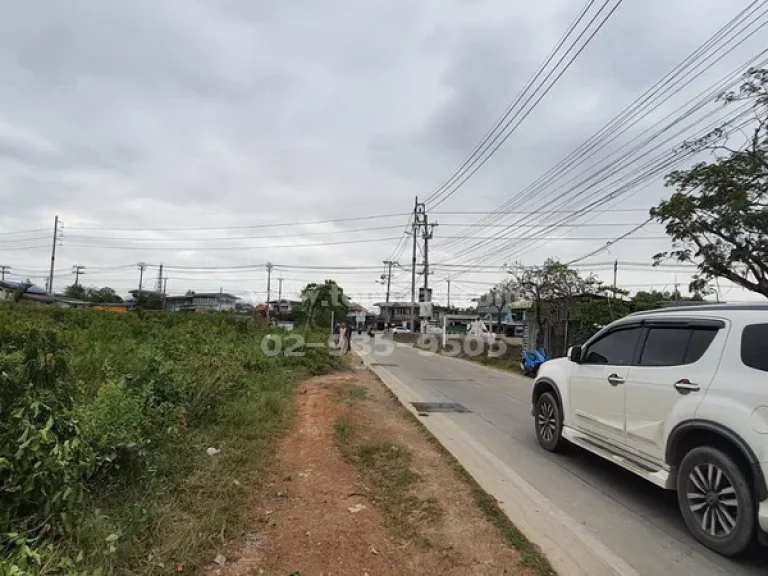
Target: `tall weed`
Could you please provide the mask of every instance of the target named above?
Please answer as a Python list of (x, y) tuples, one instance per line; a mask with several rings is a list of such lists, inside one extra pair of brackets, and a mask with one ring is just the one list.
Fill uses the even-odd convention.
[[(264, 356), (260, 344), (268, 329), (234, 318), (159, 314), (116, 315), (105, 312), (0, 305), (0, 574), (70, 573), (93, 574), (165, 572), (182, 554), (190, 566), (213, 537), (206, 530), (222, 532), (220, 523), (238, 513), (231, 479), (223, 484), (219, 475), (246, 475), (262, 464), (290, 407), (292, 384), (301, 378), (333, 369), (337, 361), (323, 349), (308, 348), (304, 356), (293, 358)], [(156, 528), (181, 513), (188, 525), (176, 540)], [(222, 446), (231, 454), (213, 469), (204, 447), (215, 444)], [(217, 494), (218, 501), (205, 501), (207, 491)]]

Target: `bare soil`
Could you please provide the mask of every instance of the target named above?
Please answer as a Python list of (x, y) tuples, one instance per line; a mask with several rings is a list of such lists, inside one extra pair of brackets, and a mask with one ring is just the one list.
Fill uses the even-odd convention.
[[(296, 399), (297, 421), (294, 431), (281, 441), (263, 494), (254, 495), (252, 532), (234, 544), (224, 568), (213, 567), (209, 573), (225, 576), (256, 575), (308, 576), (383, 575), (465, 575), (534, 574), (522, 564), (519, 552), (508, 545), (501, 533), (478, 508), (471, 486), (456, 469), (456, 464), (437, 447), (376, 377), (355, 359), (351, 370), (308, 380), (299, 387)], [(381, 454), (392, 459), (392, 476), (379, 458)]]

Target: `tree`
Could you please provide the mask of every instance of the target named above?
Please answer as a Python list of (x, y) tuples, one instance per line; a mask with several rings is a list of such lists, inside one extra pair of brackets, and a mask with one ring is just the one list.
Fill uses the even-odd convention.
[(65, 288), (64, 292), (64, 296), (71, 298), (94, 303), (119, 303), (124, 300), (110, 287), (105, 287), (98, 289), (92, 287), (86, 288), (80, 284), (75, 284)]
[(349, 307), (349, 301), (342, 289), (334, 280), (325, 280), (324, 284), (310, 283), (301, 291), (302, 309), (302, 315), (308, 325), (330, 327), (332, 321), (339, 322), (345, 320)]
[(123, 299), (117, 294), (115, 290), (109, 287), (104, 287), (99, 289), (89, 288), (87, 291), (87, 300), (96, 303), (122, 303)]
[(699, 295), (706, 291), (708, 281), (716, 277), (725, 278), (751, 291), (768, 296), (768, 169), (768, 69), (749, 69), (739, 91), (720, 95), (725, 102), (750, 101), (754, 106), (756, 125), (750, 135), (746, 133), (743, 147), (735, 148), (728, 144), (729, 137), (740, 128), (734, 121), (722, 126), (702, 139), (685, 145), (695, 151), (710, 150), (715, 154), (715, 161), (697, 163), (691, 169), (675, 171), (666, 176), (666, 185), (675, 187), (677, 192), (651, 210), (651, 216), (663, 224), (674, 242), (672, 251), (658, 254), (654, 257), (656, 264), (669, 257), (681, 262), (696, 262), (698, 270), (690, 285), (690, 290)]
[(64, 296), (75, 299), (85, 301), (87, 298), (86, 289), (80, 284), (72, 284), (74, 285), (67, 286), (64, 291)]
[(492, 309), (495, 309), (497, 314), (497, 332), (501, 334), (502, 328), (502, 313), (504, 308), (510, 303), (515, 301), (514, 284), (508, 280), (500, 283), (490, 289), (488, 293), (484, 295), (480, 298), (479, 303), (487, 306)]
[(541, 266), (532, 266), (520, 267), (509, 272), (513, 275), (512, 285), (520, 298), (531, 302), (536, 319), (537, 328), (535, 344), (537, 348), (543, 346), (545, 330), (554, 322), (564, 320), (565, 333), (563, 335), (563, 342), (567, 343), (569, 339), (568, 328), (570, 317), (576, 296), (597, 294), (601, 286), (593, 276), (583, 277), (575, 270), (553, 259), (549, 259)]

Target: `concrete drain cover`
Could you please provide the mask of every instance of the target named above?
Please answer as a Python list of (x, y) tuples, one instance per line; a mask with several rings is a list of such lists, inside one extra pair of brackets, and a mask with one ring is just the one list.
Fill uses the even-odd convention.
[(412, 402), (413, 407), (420, 413), (469, 413), (472, 412), (462, 405), (457, 403), (431, 402)]

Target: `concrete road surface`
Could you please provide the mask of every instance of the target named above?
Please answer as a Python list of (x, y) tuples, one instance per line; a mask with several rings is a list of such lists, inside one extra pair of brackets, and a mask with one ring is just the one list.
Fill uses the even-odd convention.
[[(527, 507), (511, 509), (504, 505), (505, 510), (527, 535), (543, 548), (561, 574), (591, 573), (655, 575), (768, 575), (768, 553), (760, 552), (744, 560), (729, 560), (707, 550), (690, 537), (677, 510), (675, 496), (587, 452), (574, 448), (566, 455), (553, 455), (542, 450), (537, 443), (530, 414), (530, 379), (487, 368), (470, 362), (427, 353), (405, 345), (377, 345), (375, 350), (363, 339), (368, 352), (358, 349), (365, 360), (407, 405), (414, 400), (460, 403), (471, 412), (422, 417), (422, 421), (470, 471), (485, 489), (501, 500), (500, 494), (510, 499), (524, 500)], [(581, 568), (571, 568), (580, 561), (568, 557), (569, 547), (575, 549), (582, 546), (594, 552), (603, 564), (591, 564), (588, 558)], [(483, 472), (481, 463), (469, 462), (481, 453), (494, 470)], [(555, 519), (551, 528), (538, 517), (547, 515)], [(566, 530), (577, 534), (577, 539), (568, 545)], [(508, 492), (509, 487), (524, 488), (524, 492)]]

